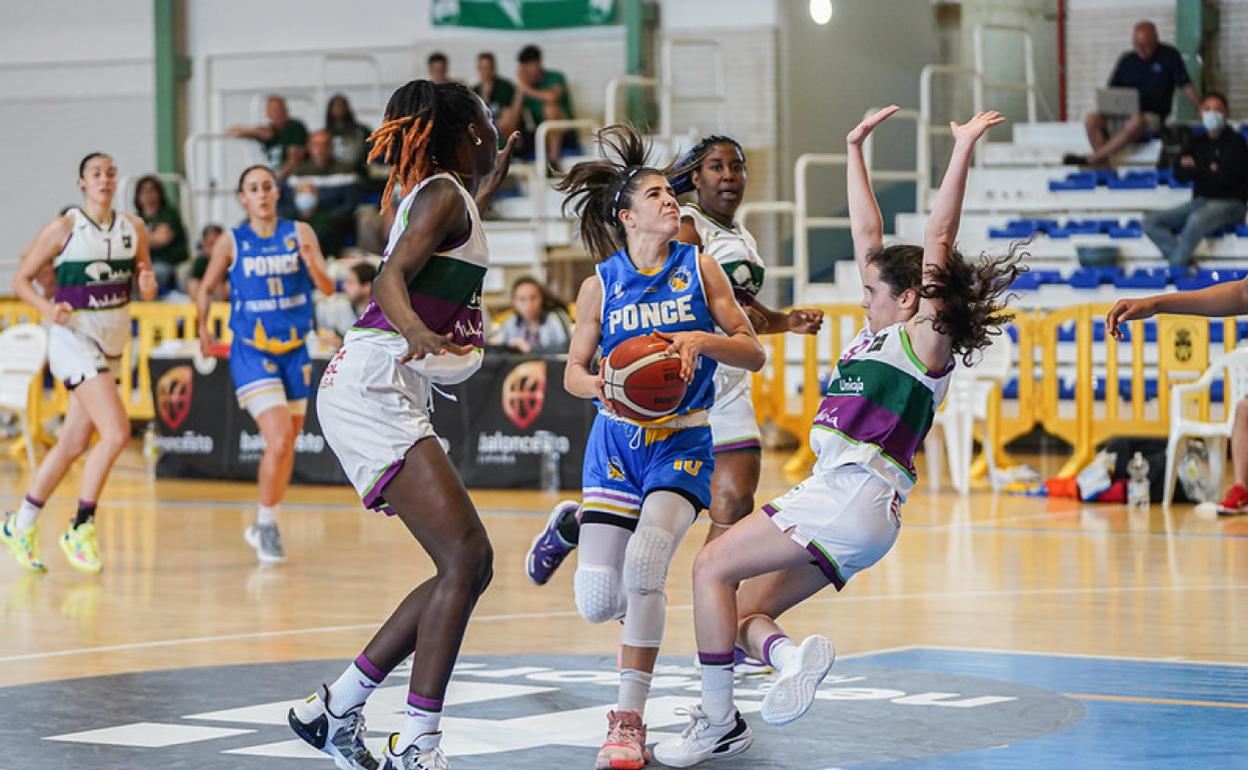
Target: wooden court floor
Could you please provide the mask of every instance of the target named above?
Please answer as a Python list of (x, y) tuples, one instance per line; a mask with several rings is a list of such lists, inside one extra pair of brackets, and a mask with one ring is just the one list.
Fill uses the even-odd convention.
[[(1237, 718), (1248, 728), (1248, 622), (1248, 517), (1210, 518), (1187, 506), (1132, 513), (1123, 507), (976, 492), (964, 498), (948, 490), (932, 495), (923, 480), (903, 511), (903, 532), (893, 552), (837, 595), (830, 589), (783, 619), (794, 637), (820, 631), (833, 639), (843, 660), (930, 650), (907, 661), (918, 668), (954, 665), (939, 655), (1037, 655), (1036, 660), (1150, 661), (1202, 671), (1200, 688), (1177, 683), (1172, 691), (1133, 689), (1132, 674), (1079, 678), (1059, 688), (1084, 703), (1152, 703)], [(399, 600), (431, 571), (430, 562), (396, 521), (363, 511), (348, 487), (292, 487), (280, 519), (289, 561), (277, 568), (260, 568), (240, 535), (253, 510), (254, 489), (242, 483), (156, 480), (134, 447), (123, 456), (99, 507), (98, 525), (106, 571), (95, 578), (73, 572), (61, 556), (55, 540), (72, 511), (76, 477), (71, 477), (45, 508), (41, 535), (47, 575), (22, 574), (5, 553), (0, 565), (0, 694), (11, 687), (106, 675), (244, 664), (349, 659)], [(495, 581), (478, 606), (464, 646), (465, 655), (613, 655), (620, 631), (615, 624), (592, 626), (578, 618), (572, 599), (572, 560), (546, 588), (532, 587), (523, 574), (525, 550), (555, 498), (539, 492), (507, 490), (474, 492), (496, 550)], [(694, 649), (688, 572), (706, 525), (700, 522), (682, 545), (671, 572), (665, 652), (687, 659)], [(10, 508), (21, 499), (25, 469), (6, 460), (0, 464), (0, 499)], [(760, 502), (787, 489), (778, 457), (767, 456)], [(1031, 458), (1042, 471), (1054, 471), (1061, 458)], [(1248, 730), (1240, 730), (1237, 747), (1248, 752)]]

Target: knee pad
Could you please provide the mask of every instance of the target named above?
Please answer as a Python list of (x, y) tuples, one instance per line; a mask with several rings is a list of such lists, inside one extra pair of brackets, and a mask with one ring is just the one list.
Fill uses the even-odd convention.
[(601, 623), (618, 619), (623, 615), (627, 607), (626, 599), (621, 590), (621, 581), (618, 571), (610, 567), (578, 565), (574, 579), (574, 589), (575, 601), (578, 611), (584, 619), (592, 623)]
[(663, 594), (669, 565), (674, 552), (675, 542), (672, 533), (660, 528), (651, 526), (643, 526), (636, 530), (628, 543), (625, 554), (623, 574), (625, 588), (631, 594)]

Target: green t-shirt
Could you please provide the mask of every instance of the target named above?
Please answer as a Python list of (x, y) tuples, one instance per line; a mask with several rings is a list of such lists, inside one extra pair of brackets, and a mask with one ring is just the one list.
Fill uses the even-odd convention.
[(168, 244), (159, 248), (151, 246), (149, 250), (152, 261), (166, 263), (174, 265), (179, 264), (188, 258), (189, 252), (185, 230), (177, 209), (171, 206), (167, 206), (160, 210), (151, 218), (142, 217), (149, 233), (159, 224), (166, 224), (174, 231), (174, 237)]
[(284, 163), (290, 146), (305, 146), (308, 139), (308, 133), (304, 124), (298, 120), (291, 118), (281, 129), (277, 130), (273, 138), (262, 143), (267, 156), (270, 167), (277, 171)]
[(483, 84), (479, 83), (473, 86), (473, 91), (484, 98), (493, 118), (497, 123), (504, 109), (512, 104), (516, 93), (515, 85), (510, 81), (504, 78), (496, 77), (490, 94), (487, 99), (483, 93)]
[[(564, 75), (560, 72), (552, 70), (544, 70), (543, 75), (536, 87), (539, 90), (546, 90), (557, 85), (563, 86), (563, 92), (557, 101), (568, 119), (575, 118), (572, 108), (570, 94)], [(535, 128), (544, 121), (544, 101), (526, 96), (523, 100), (523, 108), (526, 115), (526, 123)]]

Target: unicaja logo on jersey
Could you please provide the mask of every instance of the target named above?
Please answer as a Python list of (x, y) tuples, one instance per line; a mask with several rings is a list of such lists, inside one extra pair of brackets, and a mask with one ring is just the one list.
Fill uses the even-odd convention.
[(93, 283), (113, 283), (127, 281), (131, 278), (131, 271), (127, 269), (118, 270), (107, 262), (97, 261), (86, 266), (83, 271)]
[(193, 374), (190, 365), (183, 365), (172, 368), (159, 378), (156, 389), (156, 410), (163, 424), (170, 430), (177, 430), (189, 415), (192, 399), (192, 384)]
[(674, 292), (682, 292), (688, 289), (692, 281), (692, 276), (690, 270), (683, 266), (676, 269), (669, 278), (668, 283), (670, 289)]
[(518, 365), (510, 371), (504, 380), (501, 397), (503, 413), (520, 430), (527, 430), (542, 413), (547, 381), (547, 367), (545, 361), (530, 361)]

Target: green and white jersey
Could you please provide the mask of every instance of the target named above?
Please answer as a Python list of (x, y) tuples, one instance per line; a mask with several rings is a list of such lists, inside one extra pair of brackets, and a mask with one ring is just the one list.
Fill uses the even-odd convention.
[(936, 411), (945, 398), (954, 365), (952, 361), (942, 372), (929, 371), (913, 351), (904, 323), (898, 323), (872, 334), (865, 327), (844, 350), (830, 380), (812, 426), (810, 437), (811, 448), (817, 456), (816, 472), (851, 464), (865, 467), (892, 485), (905, 498), (913, 487), (916, 480), (914, 456), (930, 429)]
[(687, 203), (681, 207), (680, 218), (690, 218), (702, 243), (702, 252), (715, 259), (726, 272), (739, 302), (744, 305), (762, 289), (765, 272), (765, 266), (758, 252), (757, 244), (751, 233), (737, 221), (729, 228), (711, 218), (695, 203)]
[(120, 355), (131, 333), (128, 306), (136, 265), (138, 235), (132, 221), (121, 213), (113, 211), (110, 227), (103, 229), (76, 206), (70, 211), (73, 221), (71, 232), (60, 252), (53, 260), (57, 283), (54, 302), (68, 302), (74, 309), (71, 327), (90, 338), (109, 356)]

